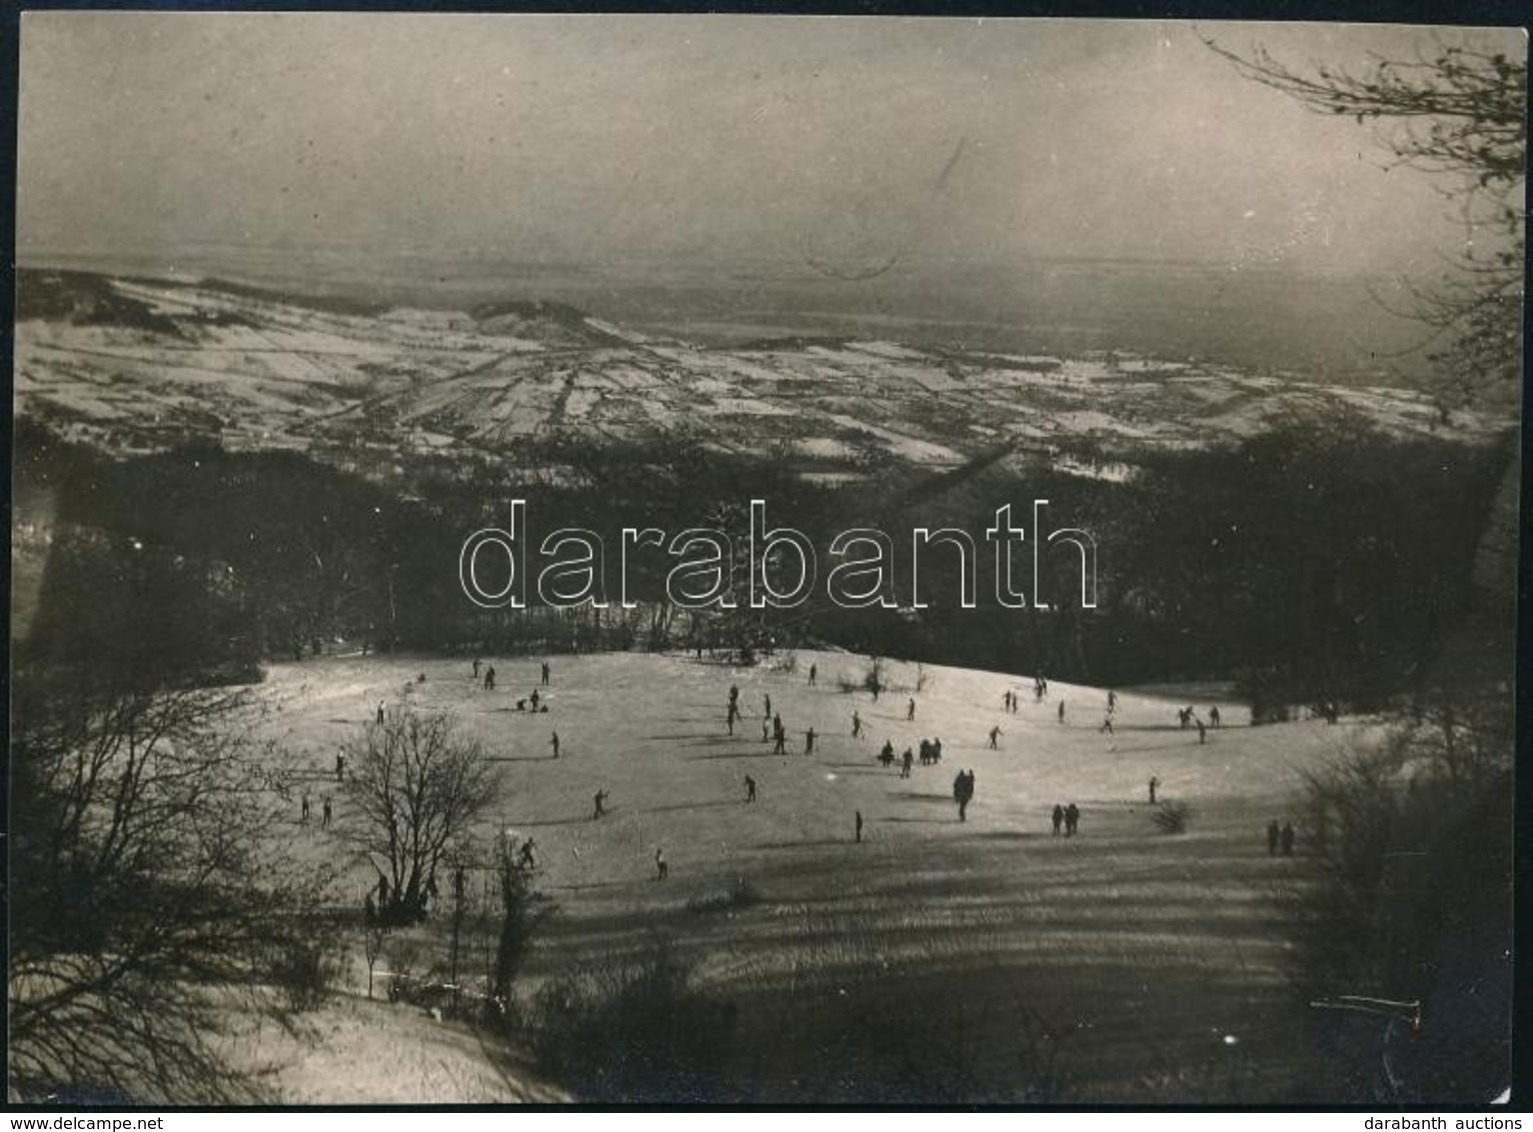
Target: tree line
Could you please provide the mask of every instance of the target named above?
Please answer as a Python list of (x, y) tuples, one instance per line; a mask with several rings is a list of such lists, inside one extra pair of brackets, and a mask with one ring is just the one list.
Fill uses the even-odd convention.
[[(1285, 705), (1339, 697), (1366, 704), (1409, 689), (1471, 603), (1475, 557), (1510, 445), (1388, 436), (1352, 419), (1329, 428), (1308, 422), (1199, 452), (1142, 452), (1127, 483), (1063, 476), (1042, 463), (937, 477), (891, 467), (872, 486), (830, 489), (804, 481), (780, 461), (663, 445), (625, 445), (593, 450), (553, 441), (541, 459), (561, 472), (525, 484), (479, 469), (406, 486), (377, 483), (292, 453), (232, 453), (207, 444), (119, 461), (61, 441), (24, 420), (17, 436), (17, 480), (46, 490), (53, 501), (52, 535), (31, 632), (20, 655), (42, 663), (115, 669), (153, 683), (180, 669), (248, 680), (266, 659), (300, 659), (336, 646), (504, 652), (626, 648), (702, 648), (740, 652), (819, 641), (869, 653), (1110, 684), (1169, 678), (1240, 678), (1252, 698)], [(975, 609), (961, 607), (962, 566), (956, 549), (933, 544), (920, 555), (920, 607), (844, 609), (819, 594), (795, 609), (753, 609), (745, 599), (749, 498), (764, 498), (823, 551), (840, 530), (957, 527), (974, 533), (982, 557), (997, 505), (1049, 498), (1053, 516), (1090, 531), (1097, 545), (1097, 608), (1081, 608), (1079, 553), (1051, 550), (1040, 558), (1047, 608), (1001, 609), (993, 589), (978, 587)], [(736, 541), (737, 608), (699, 612), (666, 608), (665, 555), (634, 555), (625, 581), (638, 609), (540, 608), (534, 587), (527, 610), (479, 609), (461, 592), (458, 555), (467, 532), (505, 522), (504, 503), (515, 494), (542, 523), (616, 531), (637, 521), (671, 530), (712, 526)], [(1017, 572), (1024, 593), (1032, 587), (1025, 548)]]

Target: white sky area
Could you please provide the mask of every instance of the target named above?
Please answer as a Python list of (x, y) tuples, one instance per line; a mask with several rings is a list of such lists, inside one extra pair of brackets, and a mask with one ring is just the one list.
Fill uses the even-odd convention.
[[(693, 16), (512, 16), (31, 12), (22, 16), (18, 251), (27, 255), (220, 246), (396, 259), (423, 252), (577, 264), (865, 263), (896, 254), (903, 263), (1002, 263), (1028, 256), (1103, 256), (1285, 265), (1300, 270), (1437, 272), (1437, 253), (1463, 238), (1433, 180), (1412, 169), (1391, 169), (1373, 128), (1307, 111), (1283, 95), (1242, 79), (1199, 41), (1199, 31), (1241, 51), (1261, 42), (1286, 62), (1366, 65), (1368, 51), (1406, 56), (1431, 33), (1411, 28), (1158, 22)], [(1464, 33), (1520, 56), (1527, 48), (1519, 31)]]

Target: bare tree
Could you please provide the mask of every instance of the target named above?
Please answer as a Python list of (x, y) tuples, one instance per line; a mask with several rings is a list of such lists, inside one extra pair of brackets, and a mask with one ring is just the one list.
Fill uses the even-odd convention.
[(1429, 328), (1428, 348), (1441, 380), (1438, 396), (1445, 411), (1490, 397), (1515, 398), (1521, 387), (1525, 214), (1527, 61), (1483, 45), (1464, 32), (1455, 43), (1440, 37), (1407, 59), (1372, 55), (1360, 66), (1349, 68), (1317, 64), (1301, 69), (1280, 61), (1259, 45), (1242, 54), (1205, 37), (1205, 42), (1244, 76), (1286, 94), (1317, 113), (1348, 116), (1378, 126), (1380, 142), (1397, 163), (1436, 177), (1467, 231), (1462, 249), (1447, 255), (1444, 273), (1436, 284), (1417, 288), (1408, 314)]
[(220, 689), (93, 693), (85, 680), (50, 680), (34, 671), (19, 671), (16, 682), (12, 752), (13, 876), (8, 992), (10, 1015), (10, 1084), (24, 1096), (39, 1097), (61, 1090), (108, 1091), (135, 1099), (190, 1103), (253, 1098), (256, 1087), (221, 1060), (216, 1039), (245, 1010), (285, 1011), (281, 999), (262, 992), (305, 933), (303, 911), (317, 899), (320, 882), (278, 859), (273, 831), (278, 804), (265, 763), (271, 754), (248, 741), (243, 697)]
[(378, 912), (381, 923), (400, 923), (421, 916), (428, 894), (436, 890), (436, 874), (451, 844), (468, 834), (475, 819), (496, 796), (499, 779), (478, 743), (457, 736), (451, 715), (394, 708), (381, 723), (368, 724), (345, 748), (348, 771), (346, 793), (359, 820), (351, 824), (348, 834), (388, 881), (386, 900), (381, 900)]

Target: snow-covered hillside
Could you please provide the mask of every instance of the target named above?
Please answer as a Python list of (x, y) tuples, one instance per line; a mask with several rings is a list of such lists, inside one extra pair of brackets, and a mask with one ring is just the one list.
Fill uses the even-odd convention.
[[(465, 312), (375, 309), (279, 296), (229, 284), (112, 279), (79, 273), (22, 271), (16, 343), (15, 410), (114, 452), (148, 451), (215, 436), (226, 448), (370, 452), (383, 464), (422, 453), (512, 458), (526, 438), (568, 434), (599, 440), (681, 439), (744, 453), (789, 452), (805, 474), (834, 481), (892, 461), (939, 469), (1002, 451), (1044, 453), (1086, 474), (1136, 453), (1238, 439), (1291, 420), (1365, 420), (1394, 433), (1479, 434), (1503, 423), (1462, 414), (1445, 423), (1424, 394), (1407, 390), (1348, 388), (1197, 363), (1114, 354), (1075, 358), (913, 347), (890, 342), (792, 339), (722, 349), (633, 334), (556, 303), (504, 303)], [(1094, 464), (1074, 461), (1085, 445)]]

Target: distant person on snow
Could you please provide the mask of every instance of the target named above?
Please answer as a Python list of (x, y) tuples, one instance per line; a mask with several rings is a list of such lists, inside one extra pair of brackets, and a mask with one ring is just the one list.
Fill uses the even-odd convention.
[(535, 712), (539, 711), (540, 692), (535, 688), (528, 698), (532, 710)]
[(763, 743), (769, 742), (771, 738), (769, 720), (764, 716), (761, 721), (762, 739)]
[(553, 758), (558, 759), (560, 756), (560, 739), (557, 731), (552, 731), (550, 743), (553, 751)]
[(914, 760), (914, 756), (910, 747), (907, 747), (903, 753), (902, 758), (902, 770), (901, 777), (906, 779), (910, 778), (912, 765)]
[(1053, 809), (1051, 817), (1053, 832), (1053, 836), (1059, 836), (1065, 819), (1065, 811), (1062, 805), (1056, 803)]
[(311, 811), (309, 793), (304, 792), (301, 799), (301, 822), (306, 824), (309, 820)]
[(668, 864), (664, 857), (662, 849), (657, 847), (654, 858), (657, 870), (657, 880), (664, 880), (668, 878)]
[(852, 737), (861, 739), (862, 723), (859, 713), (855, 709), (853, 714)]
[(483, 683), (483, 689), (487, 691), (494, 691), (495, 687), (495, 670), (492, 664), (486, 668)]
[(812, 663), (809, 670), (808, 683), (811, 687), (816, 686), (817, 682), (817, 665)]
[(1080, 815), (1080, 810), (1074, 802), (1070, 803), (1065, 812), (1066, 837), (1074, 836), (1078, 830)]
[(989, 733), (989, 749), (998, 750), (998, 737), (1002, 734), (1001, 729), (997, 726), (993, 726)]
[(1206, 743), (1206, 724), (1200, 719), (1195, 720), (1200, 745)]
[(593, 820), (598, 820), (607, 812), (605, 808), (605, 802), (608, 796), (608, 792), (604, 789), (597, 791), (593, 798), (594, 805)]
[(330, 799), (327, 795), (323, 800), (322, 809), (322, 827), (328, 827), (332, 819), (332, 804)]
[(546, 662), (541, 663), (541, 683), (545, 686), (549, 685), (551, 681), (551, 670), (550, 665)]
[(344, 780), (345, 760), (345, 755), (341, 753), (336, 754), (335, 769), (336, 782), (341, 782)]
[(908, 699), (907, 717), (907, 721), (913, 721), (915, 717), (916, 706), (913, 698)]
[(854, 811), (854, 836), (857, 843), (861, 843), (864, 821), (863, 817), (860, 811)]
[(752, 803), (756, 800), (757, 790), (757, 786), (756, 782), (752, 776), (746, 775), (744, 778), (744, 784), (747, 792), (746, 803)]
[(1065, 721), (1065, 701), (1061, 700), (1058, 705), (1057, 710), (1057, 719), (1059, 724), (1063, 724)]
[(1216, 729), (1222, 728), (1221, 717), (1219, 707), (1216, 705), (1210, 708), (1209, 719), (1211, 726)]
[(1157, 776), (1152, 775), (1148, 782), (1148, 787), (1149, 801), (1152, 805), (1156, 804), (1159, 781)]
[(378, 725), (384, 724), (385, 720), (385, 706), (383, 701), (379, 701), (376, 711), (375, 720)]
[(476, 681), (480, 678), (481, 662), (479, 658), (475, 658), (472, 663), (472, 671), (473, 677)]
[(770, 718), (773, 714), (771, 702), (771, 698), (769, 694), (763, 694), (764, 715)]
[(1109, 689), (1107, 700), (1109, 712), (1115, 710), (1117, 702), (1116, 691)]
[(966, 821), (966, 810), (974, 795), (975, 781), (973, 770), (959, 772), (954, 784), (954, 795), (959, 807), (959, 817), (961, 822)]
[(806, 731), (805, 748), (805, 756), (813, 755), (816, 736), (815, 730), (811, 727)]

